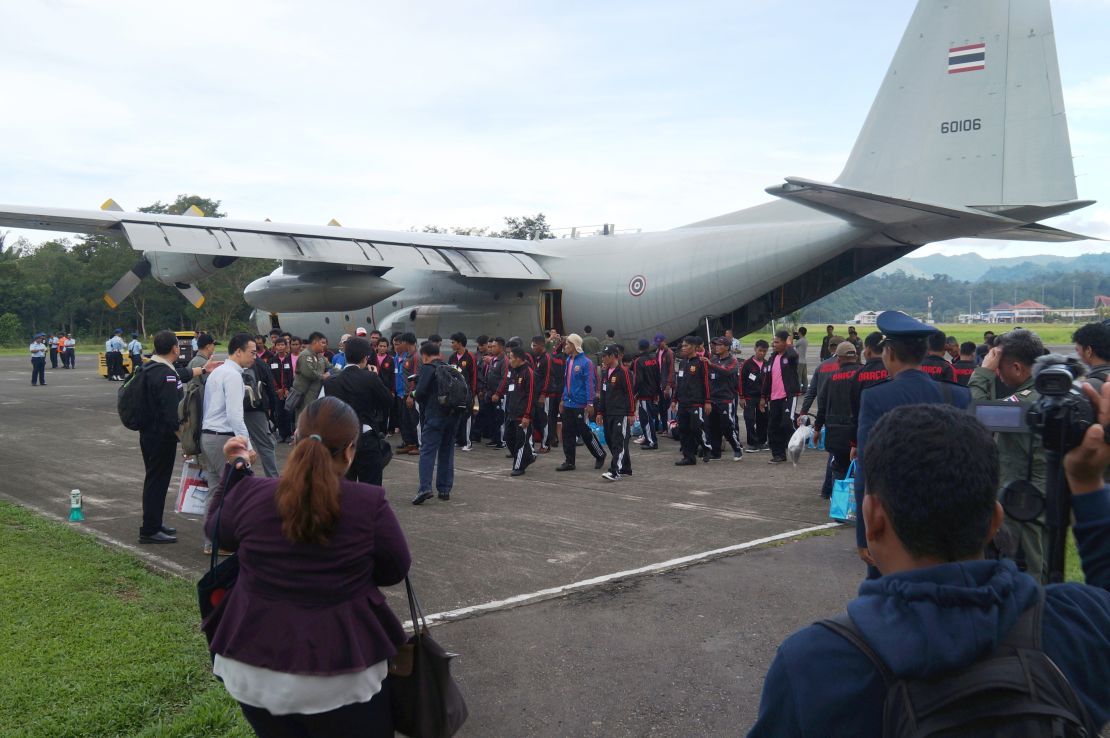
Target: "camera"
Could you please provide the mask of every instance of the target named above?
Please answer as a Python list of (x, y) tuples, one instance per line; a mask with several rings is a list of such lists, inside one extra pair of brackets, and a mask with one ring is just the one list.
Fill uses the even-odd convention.
[(1085, 374), (1084, 365), (1075, 357), (1067, 357), (1057, 354), (1048, 354), (1037, 359), (1033, 367), (1034, 385), (1041, 398), (1027, 411), (1026, 422), (1033, 431), (1041, 436), (1045, 450), (1063, 454), (1080, 445), (1088, 427), (1096, 421), (1097, 411), (1082, 390), (1080, 380)]

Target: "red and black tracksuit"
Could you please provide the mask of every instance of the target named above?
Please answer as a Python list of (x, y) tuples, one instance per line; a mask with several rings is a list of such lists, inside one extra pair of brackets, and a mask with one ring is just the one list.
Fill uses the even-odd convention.
[(535, 461), (531, 431), (522, 427), (522, 421), (527, 420), (530, 424), (534, 417), (535, 403), (535, 388), (534, 369), (526, 362), (515, 368), (508, 366), (505, 374), (503, 387), (506, 418), (506, 440), (513, 459), (513, 471), (523, 470)]
[(683, 461), (694, 462), (699, 454), (708, 459), (708, 439), (705, 432), (705, 406), (710, 400), (709, 362), (703, 357), (697, 356), (688, 359), (680, 358), (676, 360), (675, 368), (674, 403), (677, 407), (677, 417)]
[(657, 424), (659, 419), (658, 410), (662, 387), (658, 352), (650, 349), (639, 354), (632, 362), (632, 372), (634, 379), (634, 391), (640, 423), (643, 434), (645, 449), (658, 449)]
[(967, 386), (970, 378), (977, 365), (974, 360), (961, 360), (954, 361), (952, 365), (955, 382), (963, 386)]
[(919, 369), (927, 374), (935, 381), (940, 381), (955, 382), (955, 375), (951, 363), (943, 357), (932, 354), (929, 354), (924, 357)]
[[(491, 438), (489, 445), (501, 448), (505, 447), (504, 430), (504, 411), (503, 398), (499, 397), (499, 401), (495, 404), (492, 399), (493, 395), (497, 393), (502, 384), (508, 367), (506, 356), (502, 354), (495, 356), (490, 356), (486, 366), (484, 402), (486, 415), (482, 434)], [(482, 407), (480, 402), (480, 413)]]
[(747, 434), (747, 445), (751, 448), (757, 449), (767, 444), (767, 411), (765, 407), (761, 407), (760, 401), (762, 393), (762, 372), (766, 359), (759, 361), (752, 357), (743, 362), (740, 371), (740, 388)]
[(274, 421), (280, 441), (284, 441), (293, 435), (292, 416), (289, 412), (285, 410), (284, 403), (289, 391), (293, 387), (294, 374), (291, 354), (280, 356), (275, 352), (269, 359), (268, 364), (274, 379), (274, 390), (278, 400), (274, 412)]
[(636, 405), (634, 397), (632, 379), (627, 367), (620, 362), (615, 368), (601, 368), (600, 396), (597, 406), (597, 413), (601, 415), (607, 444), (611, 452), (610, 473), (616, 476), (632, 474), (629, 451), (632, 420), (634, 416)]
[(561, 419), (559, 409), (565, 383), (566, 371), (566, 356), (562, 353), (549, 354), (550, 364), (547, 380), (547, 386), (541, 395), (547, 420), (547, 426), (544, 439), (545, 447), (558, 446), (559, 441), (558, 424)]
[(675, 373), (677, 357), (672, 349), (664, 344), (656, 349), (656, 355), (659, 366), (660, 378), (660, 399), (658, 405), (657, 415), (658, 427), (662, 427), (666, 431), (668, 426), (669, 413), (674, 397), (676, 375)]
[(857, 425), (857, 416), (853, 399), (858, 384), (856, 378), (862, 367), (856, 363), (838, 367), (837, 371), (828, 375), (817, 399), (818, 409), (815, 431), (825, 428), (825, 448), (829, 456), (829, 468), (832, 474), (827, 474), (821, 492), (823, 498), (831, 497), (833, 479), (844, 479), (850, 463), (849, 459)]
[(855, 375), (855, 380), (852, 392), (852, 414), (857, 420), (857, 424), (853, 431), (851, 439), (851, 446), (856, 448), (857, 442), (858, 421), (861, 404), (861, 395), (864, 390), (888, 380), (888, 373), (881, 358), (874, 358), (859, 367)]
[(544, 398), (549, 391), (549, 386), (552, 380), (552, 370), (553, 364), (551, 355), (544, 350), (537, 354), (530, 352), (534, 374), (534, 396), (535, 410), (533, 420), (531, 425), (533, 440), (539, 441), (541, 449), (549, 449), (548, 401)]
[(739, 363), (731, 354), (724, 357), (713, 356), (709, 361), (710, 386), (712, 409), (709, 419), (708, 435), (712, 456), (716, 458), (720, 457), (722, 446), (722, 437), (727, 439), (734, 452), (743, 453), (740, 439), (738, 415)]
[[(478, 368), (477, 361), (474, 355), (464, 348), (463, 353), (453, 353), (448, 360), (449, 364), (457, 367), (466, 381), (472, 397), (477, 397), (478, 381)], [(455, 441), (456, 445), (462, 447), (469, 447), (471, 443), (471, 433), (475, 416), (471, 408), (467, 413), (459, 422)]]

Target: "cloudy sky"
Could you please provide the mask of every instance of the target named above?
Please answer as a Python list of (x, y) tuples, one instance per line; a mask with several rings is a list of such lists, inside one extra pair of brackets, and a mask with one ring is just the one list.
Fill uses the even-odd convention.
[[(334, 217), (345, 225), (402, 229), (423, 226), (499, 226), (504, 216), (544, 212), (555, 228), (611, 222), (622, 228), (664, 229), (767, 201), (764, 188), (791, 174), (830, 182), (839, 173), (915, 4), (909, 0), (732, 0), (678, 3), (649, 0), (415, 3), (258, 1), (166, 3), (144, 1), (30, 0), (0, 4), (0, 142), (0, 203), (93, 208), (110, 196), (129, 209), (185, 193), (220, 199), (230, 217), (321, 224)], [(1110, 239), (1110, 0), (1057, 0), (1052, 4), (1079, 194), (1100, 204), (1052, 224)], [(964, 241), (923, 249), (920, 253), (980, 251), (986, 256), (1110, 250), (1110, 241), (1059, 245)]]

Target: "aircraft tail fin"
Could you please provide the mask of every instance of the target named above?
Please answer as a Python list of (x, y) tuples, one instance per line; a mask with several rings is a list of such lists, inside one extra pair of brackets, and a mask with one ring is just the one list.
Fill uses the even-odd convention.
[(920, 0), (837, 184), (901, 199), (969, 207), (1045, 205), (1077, 199), (1049, 0), (963, 0), (952, 2)]

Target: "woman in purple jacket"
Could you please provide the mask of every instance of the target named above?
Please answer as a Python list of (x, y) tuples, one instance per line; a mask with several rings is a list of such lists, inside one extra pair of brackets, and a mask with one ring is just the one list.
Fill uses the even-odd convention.
[[(236, 584), (203, 624), (214, 659), (213, 669), (259, 736), (393, 736), (388, 697), (383, 691), (389, 660), (407, 638), (379, 588), (403, 581), (411, 562), (406, 540), (381, 487), (343, 479), (353, 459), (360, 428), (356, 413), (338, 398), (326, 397), (309, 404), (299, 419), (296, 445), (280, 478), (246, 477), (232, 484), (223, 496), (218, 535), (220, 547), (237, 551), (240, 569)], [(228, 461), (248, 457), (245, 439), (234, 438), (224, 446)], [(215, 514), (207, 522), (208, 533), (214, 537)]]

